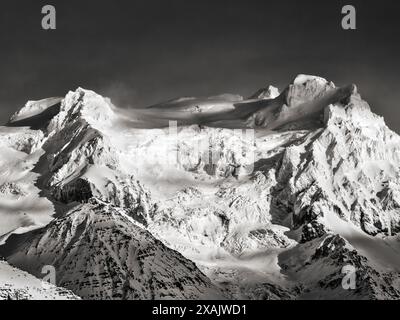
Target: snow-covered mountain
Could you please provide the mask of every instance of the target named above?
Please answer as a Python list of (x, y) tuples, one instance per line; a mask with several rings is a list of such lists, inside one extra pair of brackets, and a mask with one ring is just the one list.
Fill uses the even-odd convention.
[[(103, 203), (93, 198), (88, 203), (79, 205), (68, 213), (65, 217), (55, 220), (45, 228), (32, 233), (26, 236), (23, 242), (16, 246), (11, 248), (12, 253), (8, 255), (9, 262), (35, 275), (39, 275), (43, 265), (54, 265), (58, 279), (58, 285), (69, 288), (78, 295), (86, 299), (187, 299), (222, 298), (223, 296), (205, 275), (200, 272), (194, 263), (186, 259), (177, 252), (168, 248), (141, 227), (121, 209), (111, 205)], [(7, 245), (2, 250), (8, 251)]]
[[(183, 98), (143, 109), (124, 110), (115, 107), (109, 99), (82, 88), (69, 92), (65, 97), (30, 102), (12, 117), (6, 127), (0, 127), (0, 149), (5, 156), (0, 159), (0, 234), (3, 245), (0, 251), (13, 265), (38, 276), (43, 265), (55, 265), (58, 284), (85, 298), (129, 299), (198, 298), (293, 299), (303, 298), (390, 299), (400, 298), (400, 239), (400, 137), (386, 126), (383, 119), (374, 114), (353, 85), (340, 88), (320, 77), (299, 75), (280, 93), (273, 85), (260, 89), (248, 99), (228, 94), (207, 98)], [(341, 284), (348, 267), (355, 268), (356, 289), (346, 290)]]

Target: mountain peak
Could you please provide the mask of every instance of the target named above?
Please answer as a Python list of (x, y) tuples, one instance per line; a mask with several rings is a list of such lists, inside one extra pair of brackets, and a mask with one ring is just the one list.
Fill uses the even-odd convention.
[(56, 128), (60, 129), (64, 127), (67, 123), (74, 122), (77, 120), (84, 120), (95, 128), (99, 127), (110, 126), (115, 116), (114, 111), (115, 108), (109, 99), (102, 96), (93, 91), (79, 87), (74, 91), (69, 91), (61, 103), (60, 111), (51, 121), (48, 129), (51, 131)]
[(279, 89), (271, 85), (268, 85), (267, 87), (260, 89), (248, 98), (251, 99), (273, 99), (279, 96)]
[(327, 84), (328, 82), (327, 80), (321, 77), (312, 75), (300, 74), (294, 78), (294, 79), (291, 84), (296, 85), (304, 85), (309, 82), (313, 82), (323, 85)]

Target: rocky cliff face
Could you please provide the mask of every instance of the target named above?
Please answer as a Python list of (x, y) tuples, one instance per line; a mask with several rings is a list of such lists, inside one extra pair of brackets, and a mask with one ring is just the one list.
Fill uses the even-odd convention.
[[(25, 192), (15, 174), (3, 178), (3, 196), (20, 190), (49, 204), (57, 219), (40, 231), (29, 234), (29, 240), (21, 241), (18, 236), (12, 236), (5, 245), (7, 258), (17, 266), (36, 274), (39, 265), (54, 262), (61, 277), (60, 284), (87, 298), (189, 298), (220, 295), (231, 298), (268, 299), (322, 298), (389, 299), (399, 297), (400, 245), (398, 235), (400, 228), (399, 136), (386, 127), (383, 119), (372, 113), (368, 104), (362, 99), (354, 85), (340, 88), (320, 77), (300, 75), (280, 94), (273, 86), (261, 89), (249, 99), (227, 95), (202, 100), (193, 98), (181, 99), (144, 110), (126, 112), (113, 106), (110, 101), (91, 91), (80, 89), (70, 93), (60, 102), (55, 115), (39, 108), (41, 113), (32, 116), (32, 107), (17, 113), (26, 126), (32, 117), (36, 128), (38, 116), (47, 124), (39, 129), (2, 128), (1, 142), (18, 157), (20, 165), (29, 163)], [(17, 220), (2, 233), (4, 241), (15, 229), (22, 233), (47, 224), (51, 216), (47, 210), (46, 220), (38, 221), (30, 212), (26, 219)], [(346, 290), (341, 284), (349, 265), (355, 269), (356, 289)], [(168, 128), (160, 127), (160, 118), (173, 125)], [(4, 214), (8, 217), (12, 214), (8, 207)], [(80, 281), (83, 275), (91, 281)], [(2, 167), (7, 167), (15, 156)]]
[(293, 223), (296, 228), (306, 221), (322, 218), (329, 212), (333, 212), (344, 220), (354, 224), (370, 235), (395, 233), (399, 226), (398, 216), (391, 211), (396, 205), (393, 196), (385, 197), (389, 193), (393, 195), (394, 190), (387, 184), (397, 185), (399, 173), (397, 164), (399, 160), (399, 137), (386, 127), (382, 119), (371, 113), (368, 105), (357, 96), (352, 96), (348, 104), (342, 108), (335, 106), (330, 106), (326, 111), (326, 128), (311, 132), (303, 142), (286, 149), (282, 156), (278, 174), (281, 179), (280, 184), (277, 188), (278, 198), (286, 200), (278, 203), (293, 213)]

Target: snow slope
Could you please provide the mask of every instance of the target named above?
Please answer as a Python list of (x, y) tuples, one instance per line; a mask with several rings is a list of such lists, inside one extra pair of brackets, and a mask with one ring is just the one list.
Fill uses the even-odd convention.
[(65, 289), (59, 288), (46, 282), (46, 283), (23, 271), (17, 269), (11, 266), (6, 262), (0, 260), (0, 300), (70, 300), (81, 299), (70, 291)]

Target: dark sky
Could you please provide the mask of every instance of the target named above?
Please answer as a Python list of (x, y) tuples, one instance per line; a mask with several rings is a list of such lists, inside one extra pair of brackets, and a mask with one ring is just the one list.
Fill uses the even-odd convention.
[[(12, 113), (28, 100), (64, 95), (67, 91), (81, 86), (111, 97), (115, 104), (124, 107), (142, 107), (179, 96), (205, 96), (228, 92), (247, 95), (270, 83), (282, 88), (298, 73), (319, 74), (339, 85), (356, 82), (363, 97), (369, 101), (375, 112), (384, 116), (390, 126), (400, 133), (400, 91), (398, 87), (400, 66), (400, 1), (332, 0), (257, 1), (253, 0), (178, 0), (104, 1), (84, 0), (6, 1), (1, 2), (0, 17), (0, 122), (4, 123)], [(54, 4), (57, 10), (57, 31), (41, 30), (41, 7), (46, 4)], [(344, 31), (341, 27), (341, 9), (344, 4), (353, 4), (357, 10), (357, 31)]]

